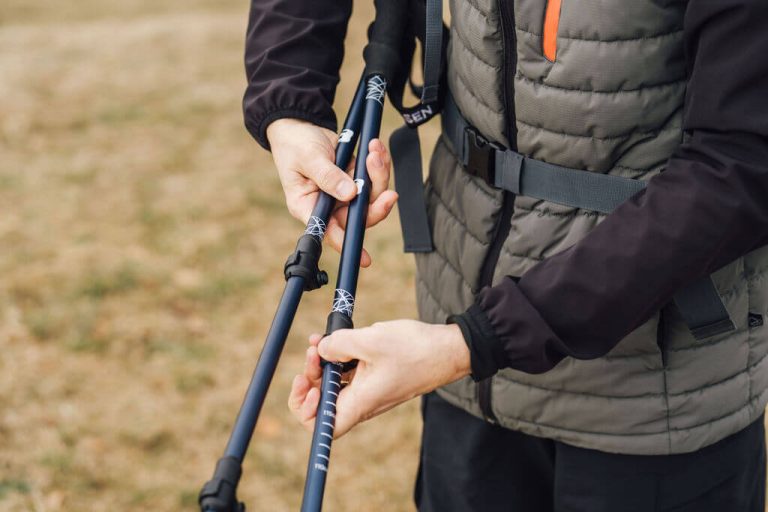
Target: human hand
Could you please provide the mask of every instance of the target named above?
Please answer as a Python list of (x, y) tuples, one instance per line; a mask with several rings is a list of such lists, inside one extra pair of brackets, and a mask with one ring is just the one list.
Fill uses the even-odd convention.
[[(302, 120), (285, 118), (271, 122), (267, 128), (267, 137), (270, 143), (273, 157), (285, 195), (287, 206), (291, 215), (306, 224), (317, 201), (320, 190), (332, 195), (339, 202), (328, 223), (325, 236), (330, 246), (339, 252), (342, 247), (348, 207), (347, 203), (356, 196), (357, 188), (352, 178), (335, 165), (335, 151), (337, 136), (334, 132)], [(397, 199), (396, 192), (388, 190), (391, 165), (391, 158), (383, 143), (377, 138), (370, 142), (366, 164), (372, 185), (366, 227), (373, 227), (389, 215)], [(361, 266), (366, 267), (371, 264), (371, 257), (364, 248), (361, 258)], [(355, 165), (353, 159), (350, 169)]]
[(339, 330), (324, 338), (318, 334), (311, 335), (306, 357), (304, 373), (295, 377), (289, 399), (289, 408), (306, 429), (312, 431), (320, 397), (321, 373), (320, 356), (329, 361), (346, 362), (355, 359), (360, 361), (351, 376), (351, 382), (340, 391), (336, 407), (335, 437), (340, 437), (357, 424), (376, 416), (406, 401), (470, 374), (470, 354), (458, 325), (436, 325), (410, 320), (398, 320), (378, 323), (364, 328)]

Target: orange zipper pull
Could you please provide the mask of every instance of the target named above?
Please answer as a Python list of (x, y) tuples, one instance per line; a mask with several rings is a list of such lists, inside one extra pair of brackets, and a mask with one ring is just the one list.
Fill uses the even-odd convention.
[(550, 61), (554, 62), (556, 58), (557, 46), (557, 36), (560, 16), (561, 4), (561, 0), (548, 0), (545, 15), (543, 33), (543, 52), (545, 57)]

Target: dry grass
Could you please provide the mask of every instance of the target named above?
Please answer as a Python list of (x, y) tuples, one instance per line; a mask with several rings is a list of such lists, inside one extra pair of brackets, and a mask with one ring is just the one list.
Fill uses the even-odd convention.
[[(198, 490), (222, 450), (282, 287), (281, 266), (302, 228), (287, 215), (271, 160), (243, 130), (239, 103), (244, 83), (241, 57), (247, 2), (203, 0), (39, 2), (4, 0), (0, 13), (0, 393), (0, 510), (69, 511), (194, 510)], [(246, 464), (241, 496), (255, 512), (298, 509), (310, 437), (289, 418), (285, 405), (290, 378), (301, 368), (306, 336), (323, 328), (331, 297), (329, 287), (305, 296)], [(326, 501), (328, 510), (411, 510), (410, 495), (417, 462), (419, 420), (417, 403), (412, 403), (356, 429), (336, 445)], [(360, 326), (381, 319), (415, 316), (412, 259), (403, 255), (395, 218), (367, 237), (375, 266), (362, 274), (356, 321)], [(359, 53), (369, 9), (360, 6), (353, 24), (338, 102), (343, 112), (362, 64)], [(333, 273), (338, 259), (328, 252), (323, 265)], [(390, 112), (385, 132), (396, 126)]]

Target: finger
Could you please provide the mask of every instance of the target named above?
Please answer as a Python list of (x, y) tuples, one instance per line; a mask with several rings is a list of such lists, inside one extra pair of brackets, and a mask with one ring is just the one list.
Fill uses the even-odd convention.
[(370, 255), (367, 250), (363, 247), (361, 255), (360, 265), (362, 268), (366, 268), (370, 267), (372, 263), (372, 259)]
[(312, 429), (318, 406), (320, 397), (320, 389), (313, 387), (308, 392), (304, 401), (301, 405), (299, 412), (299, 416), (301, 421), (308, 430)]
[(376, 139), (369, 142), (369, 153), (366, 160), (367, 169), (372, 183), (370, 201), (373, 202), (383, 191), (387, 190), (389, 186), (390, 170), (391, 161), (388, 153), (380, 140)]
[(322, 377), (322, 369), (320, 363), (320, 358), (316, 346), (312, 346), (307, 349), (306, 356), (304, 374), (313, 385), (318, 385)]
[(357, 188), (350, 176), (344, 172), (331, 162), (322, 158), (317, 158), (305, 166), (307, 176), (321, 189), (341, 201), (347, 201), (352, 199), (357, 193)]
[(340, 362), (347, 362), (353, 360), (367, 360), (368, 352), (365, 341), (366, 329), (344, 329), (336, 331), (322, 340), (318, 346), (318, 352), (322, 358), (327, 361)]
[(286, 190), (285, 197), (286, 205), (289, 212), (292, 216), (300, 221), (305, 225), (307, 224), (313, 208), (317, 200), (317, 193), (300, 194), (295, 187), (289, 190)]
[(361, 405), (357, 391), (354, 385), (350, 385), (341, 390), (336, 405), (336, 413), (334, 433), (334, 438), (338, 438), (344, 435), (356, 425), (364, 420), (363, 408)]
[(297, 375), (293, 380), (291, 389), (288, 400), (288, 406), (292, 413), (298, 417), (298, 412), (302, 403), (304, 402), (307, 394), (311, 387), (310, 381), (303, 375)]
[(372, 139), (369, 145), (369, 151), (374, 152), (378, 152), (381, 156), (385, 167), (389, 167), (391, 164), (391, 156), (388, 150), (384, 144), (381, 139)]
[[(338, 252), (341, 252), (342, 247), (345, 234), (345, 230), (340, 223), (343, 218), (345, 223), (348, 207), (344, 206), (336, 211), (329, 222), (326, 231), (324, 239), (332, 248)], [(365, 249), (363, 249), (360, 262), (361, 267), (365, 268), (370, 266), (372, 262), (370, 255)]]
[[(396, 203), (399, 196), (396, 191), (386, 190), (374, 201), (370, 204), (366, 219), (366, 227), (371, 227), (377, 224), (382, 220), (387, 217)], [(335, 211), (332, 218), (336, 221), (341, 228), (341, 241), (343, 241), (343, 234), (346, 229), (348, 207), (344, 206)]]
[(392, 162), (390, 153), (387, 148), (385, 144), (379, 139), (375, 139), (378, 145), (378, 149), (383, 155), (384, 162), (385, 166), (389, 167)]
[(374, 226), (386, 218), (391, 212), (398, 199), (398, 195), (395, 191), (386, 190), (370, 205), (366, 221), (367, 227), (372, 227)]
[[(344, 236), (344, 230), (339, 223), (340, 214), (334, 213), (328, 223), (324, 237), (324, 241), (333, 249), (338, 252), (341, 252)], [(346, 216), (347, 207), (346, 206), (336, 211), (345, 210), (341, 215)]]
[(324, 334), (314, 333), (309, 336), (309, 342), (311, 346), (317, 346), (317, 345), (324, 336)]

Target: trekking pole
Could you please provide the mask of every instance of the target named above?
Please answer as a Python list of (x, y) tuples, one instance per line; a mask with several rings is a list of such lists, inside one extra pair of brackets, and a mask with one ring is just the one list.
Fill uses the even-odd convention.
[[(359, 192), (349, 207), (344, 241), (332, 309), (327, 321), (326, 334), (353, 327), (352, 317), (369, 200), (371, 183), (367, 172), (366, 163), (369, 141), (378, 137), (381, 121), (384, 94), (387, 81), (380, 75), (373, 75), (367, 81), (366, 106), (354, 176)], [(335, 423), (336, 402), (341, 386), (342, 373), (350, 368), (340, 363), (323, 361), (321, 395), (316, 417), (301, 512), (321, 511), (322, 502)]]
[[(242, 464), (267, 393), (303, 292), (312, 290), (328, 283), (327, 274), (318, 268), (326, 226), (334, 205), (334, 199), (326, 193), (320, 192), (318, 200), (312, 212), (305, 231), (299, 239), (295, 250), (289, 257), (284, 268), (286, 284), (231, 434), (223, 456), (218, 461), (212, 478), (203, 487), (198, 498), (201, 512), (245, 512), (245, 505), (237, 501), (236, 492), (242, 470)], [(364, 111), (365, 81), (361, 78), (339, 138), (335, 156), (335, 164), (343, 170), (347, 168), (355, 148)]]
[[(389, 77), (394, 75), (400, 63), (400, 48), (403, 39), (405, 18), (408, 0), (376, 0), (376, 16), (364, 54), (366, 61), (365, 107), (355, 168), (354, 178), (358, 186), (358, 194), (350, 203), (335, 292), (331, 312), (327, 318), (326, 336), (338, 330), (353, 328), (352, 318), (370, 196), (371, 183), (367, 170), (366, 162), (369, 142), (379, 136), (385, 95)], [(323, 361), (321, 393), (315, 421), (301, 511), (306, 512), (321, 512), (335, 424), (336, 404), (341, 388), (342, 374), (355, 366), (356, 362), (346, 364)]]

